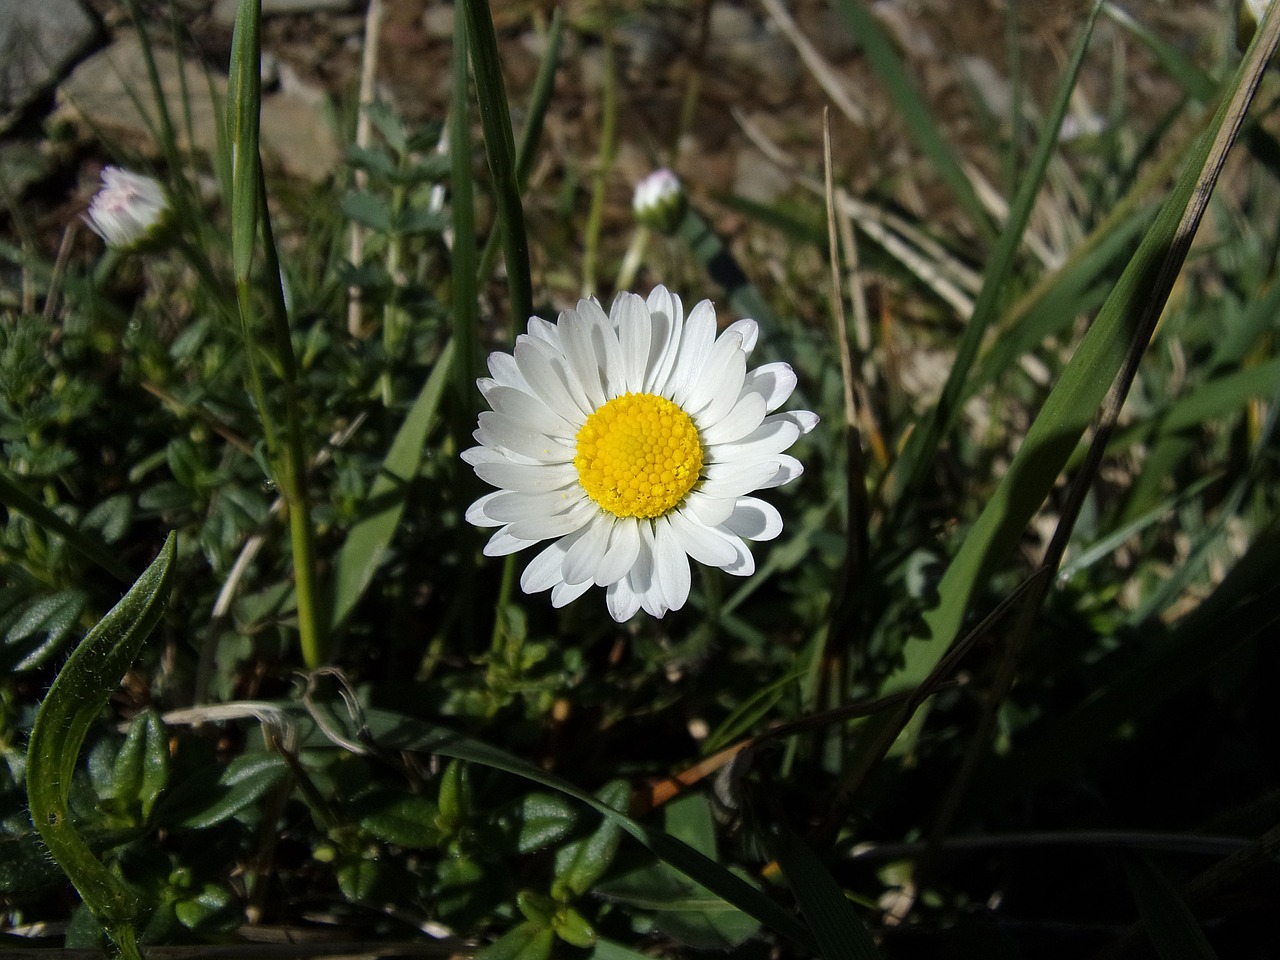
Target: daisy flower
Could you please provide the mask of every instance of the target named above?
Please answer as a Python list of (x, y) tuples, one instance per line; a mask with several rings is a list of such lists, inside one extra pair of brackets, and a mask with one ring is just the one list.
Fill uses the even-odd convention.
[(493, 353), (488, 360), (491, 376), (477, 382), (492, 411), (480, 413), (475, 446), (461, 455), (482, 480), (499, 488), (474, 502), (465, 515), (473, 525), (497, 528), (483, 552), (498, 557), (550, 540), (523, 572), (520, 585), (527, 594), (550, 590), (553, 606), (562, 607), (595, 586), (605, 587), (609, 612), (617, 622), (627, 621), (641, 608), (656, 618), (684, 606), (690, 589), (690, 558), (740, 577), (752, 574), (755, 562), (744, 540), (771, 540), (782, 531), (779, 511), (750, 493), (788, 483), (803, 473), (800, 462), (784, 452), (819, 420), (809, 411), (775, 412), (795, 389), (796, 377), (788, 363), (769, 363), (747, 372), (747, 359), (759, 339), (754, 320), (739, 320), (718, 336), (711, 301), (702, 301), (685, 317), (680, 299), (659, 285), (646, 300), (630, 292), (619, 294), (607, 316), (596, 300), (583, 300), (553, 323), (533, 316), (511, 354)]
[(648, 175), (637, 185), (633, 197), (633, 212), (637, 222), (665, 234), (673, 233), (679, 225), (687, 209), (687, 198), (681, 181), (670, 169), (662, 168)]
[(109, 247), (132, 250), (154, 236), (164, 224), (169, 212), (168, 199), (158, 180), (114, 166), (107, 166), (101, 171), (102, 187), (90, 202), (86, 218), (89, 224), (104, 240)]

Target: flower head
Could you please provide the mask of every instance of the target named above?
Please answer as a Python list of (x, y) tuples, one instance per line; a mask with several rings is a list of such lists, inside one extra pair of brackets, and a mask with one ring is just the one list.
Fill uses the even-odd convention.
[(511, 354), (493, 353), (488, 360), (492, 376), (477, 382), (492, 411), (480, 413), (475, 446), (461, 454), (481, 479), (499, 488), (475, 501), (465, 515), (473, 525), (498, 528), (484, 549), (487, 556), (502, 556), (550, 540), (524, 571), (520, 584), (527, 594), (550, 589), (554, 607), (564, 606), (595, 585), (606, 588), (608, 612), (621, 623), (643, 608), (655, 618), (683, 606), (690, 590), (690, 558), (741, 577), (754, 572), (754, 560), (744, 540), (769, 540), (781, 533), (782, 517), (772, 505), (748, 494), (789, 482), (803, 472), (799, 461), (783, 452), (819, 421), (811, 411), (776, 412), (796, 386), (796, 376), (787, 363), (769, 363), (748, 372), (746, 363), (759, 335), (754, 320), (738, 320), (718, 336), (711, 301), (702, 301), (685, 317), (680, 299), (659, 286), (646, 299), (630, 293), (619, 294), (607, 316), (596, 300), (583, 300), (553, 323), (533, 316)]
[(670, 169), (662, 168), (648, 175), (637, 185), (633, 198), (633, 211), (637, 221), (643, 225), (667, 234), (674, 232), (683, 218), (687, 205), (687, 198), (681, 181)]
[(169, 203), (165, 191), (155, 179), (113, 166), (106, 166), (102, 171), (102, 187), (91, 201), (87, 213), (87, 221), (111, 248), (134, 249), (155, 236), (163, 225), (169, 215)]

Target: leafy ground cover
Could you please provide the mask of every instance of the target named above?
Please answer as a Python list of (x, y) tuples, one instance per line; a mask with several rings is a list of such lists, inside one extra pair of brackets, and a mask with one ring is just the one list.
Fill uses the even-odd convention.
[[(319, 190), (266, 175), (259, 161), (261, 19), (244, 0), (230, 49), (223, 143), (208, 157), (178, 151), (183, 116), (156, 112), (161, 161), (113, 157), (154, 174), (167, 210), (135, 235), (131, 192), (90, 212), (109, 243), (47, 244), (11, 196), (0, 320), (0, 499), (8, 509), (0, 542), (0, 901), (5, 949), (240, 956), (743, 957), (1272, 956), (1280, 791), (1276, 716), (1277, 526), (1277, 158), (1273, 56), (1280, 15), (1266, 15), (1242, 54), (1233, 11), (1200, 46), (1109, 4), (1076, 5), (1053, 77), (1030, 76), (1015, 56), (1031, 12), (1006, 4), (1008, 114), (975, 89), (963, 115), (985, 136), (960, 143), (880, 15), (856, 0), (833, 3), (904, 141), (927, 169), (935, 217), (903, 204), (890, 177), (852, 193), (839, 141), (816, 139), (793, 158), (797, 188), (775, 203), (691, 194), (621, 230), (608, 207), (620, 78), (606, 55), (598, 173), (559, 193), (537, 176), (563, 45), (604, 37), (642, 8), (530, 17), (542, 64), (519, 86), (505, 75), (491, 13), (522, 17), (472, 0), (458, 3), (447, 109), (425, 120), (366, 96), (337, 183)], [(478, 463), (586, 476), (572, 412), (507, 363), (485, 356), (539, 353), (573, 390), (587, 368), (616, 394), (652, 340), (624, 322), (596, 363), (577, 359), (569, 314), (580, 293), (649, 292), (662, 283), (682, 297), (691, 330), (697, 301), (716, 299), (718, 346), (698, 340), (719, 385), (747, 348), (777, 381), (735, 380), (733, 409), (762, 433), (734, 436), (671, 377), (643, 380), (691, 416), (704, 454), (742, 442), (733, 476), (760, 476), (739, 491), (710, 463), (676, 506), (605, 522), (640, 531), (627, 576), (640, 612), (592, 587), (575, 599), (520, 589), (537, 551), (578, 531), (551, 500), (486, 501)], [(1136, 52), (1173, 98), (1137, 109), (1127, 57)], [(569, 561), (542, 585), (571, 594), (583, 554)], [(502, 556), (476, 520), (534, 548)], [(740, 552), (745, 508), (756, 523), (750, 574)], [(686, 508), (702, 528), (663, 553)], [(549, 436), (575, 446), (572, 459), (539, 459)], [(719, 520), (692, 504), (728, 502)], [(622, 563), (601, 545), (594, 566)]]

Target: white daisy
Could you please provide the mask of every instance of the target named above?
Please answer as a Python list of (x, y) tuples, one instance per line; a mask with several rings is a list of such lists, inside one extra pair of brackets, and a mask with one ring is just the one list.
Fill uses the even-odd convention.
[(606, 588), (609, 613), (620, 623), (642, 608), (656, 618), (683, 606), (690, 590), (690, 558), (740, 577), (752, 574), (755, 564), (744, 540), (770, 540), (782, 531), (782, 518), (773, 506), (748, 494), (789, 482), (802, 473), (801, 462), (783, 452), (819, 421), (811, 411), (773, 413), (792, 394), (797, 378), (788, 363), (770, 363), (748, 372), (746, 361), (758, 339), (755, 321), (738, 320), (717, 337), (714, 309), (705, 299), (684, 318), (681, 300), (660, 286), (646, 300), (635, 294), (619, 293), (607, 317), (597, 300), (583, 300), (554, 324), (534, 316), (511, 354), (493, 353), (488, 360), (492, 377), (477, 382), (492, 411), (480, 413), (475, 446), (461, 454), (481, 479), (499, 488), (473, 503), (465, 516), (474, 525), (498, 528), (483, 551), (491, 557), (510, 554), (545, 540), (552, 541), (527, 566), (520, 581), (526, 594), (550, 590), (554, 607), (564, 606), (595, 585)]
[(102, 187), (90, 202), (86, 218), (91, 227), (113, 248), (132, 249), (154, 236), (167, 219), (169, 211), (168, 198), (162, 186), (153, 178), (113, 166), (107, 166), (101, 171)]

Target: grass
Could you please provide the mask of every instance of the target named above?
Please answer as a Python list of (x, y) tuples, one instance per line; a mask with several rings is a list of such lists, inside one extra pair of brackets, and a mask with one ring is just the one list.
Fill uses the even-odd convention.
[[(692, 956), (712, 949), (738, 956), (1244, 956), (1269, 939), (1280, 803), (1275, 706), (1277, 591), (1276, 217), (1269, 62), (1280, 38), (1280, 14), (1269, 14), (1247, 51), (1188, 52), (1161, 27), (1097, 2), (1070, 29), (1071, 53), (1048, 88), (1013, 54), (1011, 117), (979, 116), (992, 150), (958, 143), (870, 4), (841, 0), (832, 8), (865, 38), (866, 65), (946, 216), (912, 215), (888, 175), (854, 198), (835, 137), (829, 171), (791, 158), (797, 189), (775, 205), (713, 201), (694, 184), (683, 223), (643, 241), (603, 221), (627, 125), (619, 75), (604, 78), (612, 123), (574, 191), (557, 195), (536, 160), (548, 150), (561, 45), (603, 38), (610, 72), (631, 12), (543, 23), (546, 56), (529, 91), (510, 86), (487, 5), (459, 5), (448, 115), (418, 127), (374, 100), (334, 188), (311, 191), (264, 175), (258, 152), (260, 13), (243, 0), (231, 56), (226, 141), (215, 158), (183, 157), (167, 117), (157, 128), (176, 219), (143, 250), (44, 249), (17, 197), (0, 255), (22, 289), (0, 302), (0, 500), (8, 509), (0, 540), (0, 934), (15, 945), (100, 949), (138, 959), (151, 947), (285, 956), (259, 933), (281, 926), (320, 956), (372, 952), (509, 958)], [(766, 495), (786, 521), (745, 580), (699, 566), (684, 610), (615, 624), (598, 589), (560, 609), (517, 586), (531, 554), (489, 559), (466, 508), (487, 489), (459, 457), (478, 421), (480, 356), (510, 348), (526, 317), (639, 268), (640, 289), (678, 278), (686, 306), (718, 295), (720, 325), (749, 314), (761, 324), (755, 363), (786, 359), (800, 376), (792, 407), (816, 410), (822, 423), (795, 447), (805, 476)], [(1103, 131), (1063, 142), (1058, 131), (1105, 71), (1114, 73)], [(1135, 70), (1177, 92), (1176, 108), (1155, 118), (1124, 97)], [(1094, 29), (1105, 22), (1128, 35), (1132, 59), (1106, 57)], [(999, 41), (1016, 51), (1026, 25), (1014, 3)], [(1001, 168), (1010, 194), (991, 203), (980, 170)], [(690, 118), (707, 75), (694, 74), (685, 101)], [(727, 235), (725, 210), (751, 224), (744, 237)], [(352, 226), (362, 234), (361, 262), (347, 259)]]

